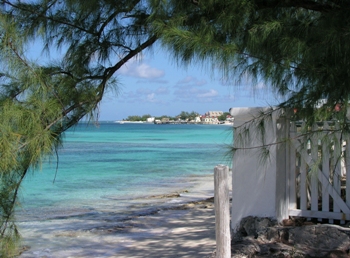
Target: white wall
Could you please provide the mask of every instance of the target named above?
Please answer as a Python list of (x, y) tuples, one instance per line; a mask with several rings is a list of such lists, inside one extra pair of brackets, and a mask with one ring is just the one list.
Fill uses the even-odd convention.
[(153, 123), (155, 121), (155, 117), (149, 117), (151, 118), (147, 118), (147, 122), (149, 123)]
[[(267, 113), (272, 110), (268, 108), (232, 108), (230, 111), (231, 115), (234, 116), (234, 125), (235, 129), (234, 136), (234, 147), (240, 147), (244, 146), (245, 150), (237, 150), (233, 156), (232, 171), (232, 209), (231, 228), (235, 231), (242, 218), (248, 216), (269, 217), (276, 218), (276, 204), (279, 204), (276, 195), (277, 190), (276, 185), (277, 172), (276, 159), (277, 154), (275, 145), (269, 146), (269, 155), (263, 155), (261, 146), (263, 142), (256, 130), (256, 127), (250, 127), (249, 134), (244, 134), (243, 141), (239, 139), (239, 134), (244, 131), (244, 124), (248, 121), (258, 116), (263, 113)], [(271, 116), (264, 119), (265, 135), (265, 144), (276, 143), (276, 132), (277, 128), (276, 123), (279, 111), (273, 111)]]

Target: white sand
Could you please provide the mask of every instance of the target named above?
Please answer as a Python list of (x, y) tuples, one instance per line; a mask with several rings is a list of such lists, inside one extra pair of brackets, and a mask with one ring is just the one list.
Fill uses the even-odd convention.
[(131, 241), (124, 249), (118, 251), (114, 257), (202, 257), (208, 257), (215, 249), (215, 220), (213, 208), (201, 209), (195, 208), (195, 209), (176, 211), (169, 211), (163, 212), (157, 216), (152, 216), (145, 219), (147, 224), (153, 228), (149, 231), (145, 232), (145, 236)]
[[(183, 210), (162, 210), (153, 215), (136, 217), (124, 224), (125, 228), (118, 228), (118, 224), (113, 221), (89, 221), (70, 218), (70, 223), (75, 226), (79, 223), (83, 224), (82, 230), (76, 230), (76, 227), (67, 228), (67, 220), (63, 224), (61, 219), (28, 223), (21, 230), (24, 240), (23, 245), (30, 246), (30, 249), (22, 253), (21, 258), (36, 257), (56, 258), (81, 257), (168, 257), (189, 257), (193, 258), (200, 257), (209, 257), (215, 249), (215, 220), (213, 204), (202, 204)], [(181, 200), (205, 199), (213, 196), (213, 177), (204, 177), (197, 186), (181, 196)], [(85, 230), (91, 225), (92, 230)]]

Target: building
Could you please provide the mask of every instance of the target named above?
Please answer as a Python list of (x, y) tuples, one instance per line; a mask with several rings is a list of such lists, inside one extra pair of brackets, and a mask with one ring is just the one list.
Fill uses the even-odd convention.
[(201, 117), (200, 116), (196, 116), (194, 120), (195, 123), (200, 123), (201, 121)]
[(206, 124), (219, 124), (219, 120), (215, 117), (203, 117), (202, 120), (203, 123)]
[(147, 118), (147, 123), (154, 123), (155, 121), (155, 117), (151, 117)]
[(170, 119), (166, 117), (165, 117), (161, 119), (161, 123), (164, 124), (171, 122), (170, 121)]
[(205, 114), (206, 117), (211, 117), (213, 118), (218, 117), (222, 115), (223, 115), (223, 111), (209, 111), (206, 113)]

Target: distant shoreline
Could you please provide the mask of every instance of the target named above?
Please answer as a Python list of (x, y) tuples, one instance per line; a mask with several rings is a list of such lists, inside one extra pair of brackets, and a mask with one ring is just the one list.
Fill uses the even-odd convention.
[(192, 124), (209, 125), (224, 125), (233, 126), (233, 123), (229, 122), (230, 123), (213, 123), (195, 122), (183, 122), (173, 121), (157, 123), (152, 122), (140, 121), (135, 121), (119, 120), (115, 120), (117, 121), (113, 121), (113, 123), (122, 124)]

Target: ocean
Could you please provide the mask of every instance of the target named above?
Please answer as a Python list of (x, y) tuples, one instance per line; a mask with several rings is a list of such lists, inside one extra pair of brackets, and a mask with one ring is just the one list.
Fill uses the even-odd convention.
[[(102, 230), (110, 222), (122, 229), (132, 217), (150, 214), (174, 205), (179, 205), (190, 200), (212, 194), (208, 192), (198, 194), (190, 193), (193, 187), (213, 176), (214, 167), (219, 164), (230, 164), (229, 147), (232, 143), (232, 127), (221, 125), (172, 124), (160, 125), (141, 123), (123, 123), (101, 122), (98, 127), (82, 123), (66, 132), (63, 147), (59, 149), (58, 156), (45, 161), (40, 170), (32, 172), (25, 180), (21, 188), (20, 205), (17, 211), (17, 219), (24, 245), (30, 247), (28, 251), (22, 253), (21, 257), (65, 257), (82, 245), (77, 237), (67, 243), (67, 238), (57, 239), (57, 235), (78, 234), (88, 238), (92, 232)], [(172, 193), (177, 193), (183, 198), (160, 198)], [(59, 256), (57, 252), (62, 249), (66, 252)]]

